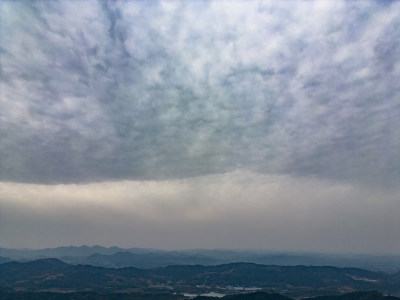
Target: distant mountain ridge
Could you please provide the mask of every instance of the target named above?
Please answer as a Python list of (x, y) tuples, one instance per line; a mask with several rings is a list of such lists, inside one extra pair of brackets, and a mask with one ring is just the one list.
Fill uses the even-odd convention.
[(307, 265), (322, 266), (327, 265), (339, 267), (357, 267), (372, 270), (378, 270), (395, 273), (400, 271), (400, 256), (355, 255), (338, 255), (307, 253), (288, 253), (253, 251), (251, 250), (212, 250), (198, 249), (174, 251), (161, 250), (157, 249), (135, 248), (124, 249), (119, 247), (85, 246), (68, 246), (63, 247), (40, 249), (12, 249), (0, 248), (0, 255), (6, 259), (0, 259), (0, 263), (10, 260), (25, 261), (42, 258), (58, 258), (70, 264), (90, 264), (96, 266), (111, 267), (115, 268), (128, 267), (148, 268), (165, 266), (171, 264), (191, 264), (214, 265), (237, 262), (248, 262), (261, 264), (288, 265)]
[(125, 251), (126, 250), (118, 247), (109, 247), (109, 248), (96, 245), (94, 246), (88, 246), (84, 245), (79, 247), (75, 246), (65, 246), (53, 248), (35, 249), (14, 249), (0, 248), (0, 256), (6, 256), (16, 258), (31, 258), (37, 256), (55, 257), (70, 256), (74, 257), (87, 256), (97, 253), (107, 255), (113, 254), (117, 252)]
[(211, 258), (179, 253), (147, 253), (139, 254), (128, 252), (118, 252), (111, 255), (94, 254), (87, 257), (84, 261), (84, 263), (96, 266), (119, 268), (133, 266), (140, 268), (147, 268), (158, 267), (181, 264), (191, 265), (196, 264), (213, 265), (218, 263), (219, 261)]

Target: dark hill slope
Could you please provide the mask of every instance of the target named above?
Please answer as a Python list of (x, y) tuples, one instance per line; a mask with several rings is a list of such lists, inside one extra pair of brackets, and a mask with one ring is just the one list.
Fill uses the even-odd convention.
[(102, 294), (91, 292), (64, 293), (46, 292), (0, 292), (0, 300), (179, 300), (188, 299), (181, 295), (165, 294), (162, 293), (158, 294), (118, 293), (108, 294)]
[(150, 269), (127, 268), (117, 269), (97, 267), (86, 265), (70, 265), (56, 259), (42, 259), (25, 263), (12, 262), (0, 264), (0, 290), (8, 289), (34, 291), (50, 289), (73, 290), (78, 290), (90, 289), (94, 291), (120, 291), (126, 289), (140, 289), (162, 285), (167, 286), (172, 286), (176, 291), (180, 291), (180, 287), (187, 286), (194, 287), (199, 286), (212, 288), (216, 287), (237, 286), (269, 288), (281, 290), (298, 288), (312, 290), (321, 289), (340, 292), (345, 286), (347, 290), (376, 290), (389, 293), (400, 293), (400, 281), (396, 276), (353, 268), (318, 267), (302, 266), (272, 266), (247, 263), (238, 263), (213, 266), (189, 265), (179, 265)]
[(153, 269), (149, 271), (154, 276), (158, 276), (168, 278), (172, 280), (183, 281), (197, 285), (202, 284), (207, 277), (207, 282), (223, 286), (228, 284), (233, 285), (266, 287), (283, 285), (319, 287), (348, 285), (352, 286), (356, 286), (361, 289), (373, 286), (377, 286), (388, 279), (388, 275), (377, 273), (355, 268), (316, 267), (308, 266), (271, 266), (248, 263), (234, 263), (215, 266), (170, 266), (163, 268)]
[(8, 262), (12, 261), (11, 260), (11, 259), (7, 257), (4, 257), (0, 256), (0, 264)]
[(349, 293), (344, 295), (330, 296), (320, 296), (312, 298), (304, 299), (305, 300), (396, 300), (400, 299), (400, 298), (391, 296), (385, 296), (378, 292), (374, 291), (367, 291), (363, 292), (357, 292)]
[[(44, 299), (53, 300), (182, 300), (187, 298), (177, 294), (167, 294), (163, 293), (157, 294), (120, 293), (108, 294), (101, 294), (90, 292), (64, 293), (40, 292), (35, 293), (31, 292), (0, 292), (0, 300), (9, 300), (13, 299), (24, 300), (40, 300)], [(313, 298), (303, 299), (306, 300), (399, 300), (400, 298), (385, 296), (377, 292), (358, 292), (337, 296), (324, 296)], [(291, 300), (293, 299), (277, 294), (270, 294), (262, 292), (227, 296), (219, 299), (227, 300)], [(200, 296), (195, 298), (195, 300), (215, 300), (219, 298)]]

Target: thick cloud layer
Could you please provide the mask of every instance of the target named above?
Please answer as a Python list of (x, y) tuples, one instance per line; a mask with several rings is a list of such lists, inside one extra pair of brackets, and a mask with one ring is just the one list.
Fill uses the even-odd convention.
[(400, 171), (400, 2), (394, 1), (0, 1), (0, 247), (40, 247), (70, 244), (93, 244), (171, 248), (219, 247), (395, 253), (399, 251)]
[(155, 180), (187, 177), (228, 172), (243, 169), (264, 174), (289, 174), (372, 184), (378, 186), (395, 186), (400, 180), (400, 3), (385, 1), (291, 1), (164, 1), (97, 2), (93, 1), (43, 1), (27, 2), (1, 1), (0, 6), (1, 26), (0, 139), (0, 180), (33, 183), (72, 183), (122, 179)]

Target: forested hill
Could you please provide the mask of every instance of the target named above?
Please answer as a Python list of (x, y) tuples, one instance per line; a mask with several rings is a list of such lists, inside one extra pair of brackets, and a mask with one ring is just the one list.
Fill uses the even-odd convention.
[(394, 294), (400, 294), (400, 279), (398, 274), (393, 275), (354, 268), (318, 267), (314, 266), (286, 266), (264, 265), (249, 263), (236, 263), (213, 266), (191, 265), (176, 265), (151, 269), (125, 268), (118, 269), (98, 267), (87, 265), (71, 265), (56, 259), (41, 259), (24, 263), (12, 262), (0, 264), (0, 286), (1, 290), (36, 291), (81, 291), (106, 292), (122, 292), (127, 290), (140, 292), (149, 290), (154, 291), (184, 292), (190, 290), (225, 290), (229, 287), (236, 287), (249, 288), (254, 287), (287, 293), (289, 295), (302, 293), (302, 295), (317, 295), (324, 291), (331, 293), (341, 293), (362, 290), (376, 290), (383, 293)]
[[(128, 300), (183, 300), (189, 298), (179, 294), (167, 294), (163, 293), (155, 294), (122, 293), (106, 294), (102, 294), (91, 292), (62, 293), (40, 292), (35, 293), (29, 292), (0, 292), (0, 300), (8, 300), (12, 299), (27, 300), (40, 300), (44, 299), (51, 300)], [(389, 296), (385, 296), (378, 292), (374, 291), (368, 291), (366, 292), (357, 292), (336, 296), (322, 296), (311, 298), (305, 298), (302, 300), (399, 300), (400, 298)], [(227, 300), (292, 300), (294, 299), (277, 294), (273, 294), (262, 292), (254, 292), (256, 293), (251, 293), (225, 296), (221, 298), (202, 296), (195, 297), (194, 300), (214, 300), (218, 299)]]

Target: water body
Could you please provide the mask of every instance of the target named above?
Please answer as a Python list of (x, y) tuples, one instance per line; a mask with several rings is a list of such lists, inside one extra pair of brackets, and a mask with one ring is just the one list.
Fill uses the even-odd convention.
[(201, 294), (201, 296), (216, 297), (220, 298), (225, 296), (225, 294), (218, 293), (214, 292), (210, 292), (210, 293)]

